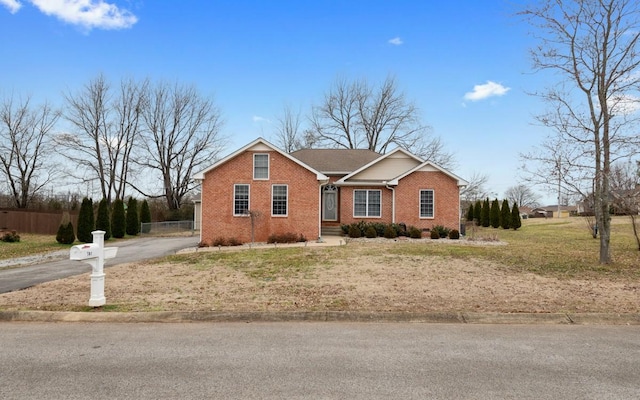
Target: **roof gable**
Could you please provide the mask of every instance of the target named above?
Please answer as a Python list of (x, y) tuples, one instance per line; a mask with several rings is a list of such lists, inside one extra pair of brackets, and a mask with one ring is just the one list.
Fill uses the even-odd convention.
[(378, 158), (380, 154), (370, 150), (362, 149), (301, 149), (289, 154), (315, 169), (325, 174), (335, 175), (340, 174), (345, 175), (350, 173)]
[(250, 143), (223, 158), (207, 168), (197, 173), (192, 176), (194, 180), (200, 181), (204, 180), (205, 174), (224, 164), (241, 154), (247, 151), (274, 151), (304, 168), (315, 174), (318, 180), (328, 180), (327, 176), (296, 158), (281, 150), (272, 144), (262, 138), (258, 138)]
[(375, 181), (382, 183), (390, 180), (410, 169), (423, 162), (420, 158), (401, 148), (396, 148), (390, 152), (375, 159), (349, 174), (335, 183), (348, 183), (348, 181), (364, 180), (369, 181)]

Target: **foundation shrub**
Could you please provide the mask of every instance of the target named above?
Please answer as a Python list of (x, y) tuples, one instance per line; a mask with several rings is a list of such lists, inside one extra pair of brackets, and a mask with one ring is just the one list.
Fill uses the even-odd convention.
[(364, 233), (364, 234), (366, 238), (376, 238), (378, 235), (375, 227), (371, 225), (369, 225), (366, 229)]
[(408, 229), (408, 233), (409, 237), (414, 239), (418, 239), (422, 238), (422, 231), (416, 227), (414, 226), (410, 226)]
[(452, 239), (456, 240), (460, 238), (460, 234), (458, 230), (456, 229), (452, 229), (449, 233), (449, 238)]
[(440, 239), (440, 235), (438, 231), (434, 230), (431, 230), (430, 233), (430, 238), (433, 239)]

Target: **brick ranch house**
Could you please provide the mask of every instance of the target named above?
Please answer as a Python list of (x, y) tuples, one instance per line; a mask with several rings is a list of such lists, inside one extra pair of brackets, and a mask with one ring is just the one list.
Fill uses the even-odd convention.
[(459, 228), (460, 214), (460, 188), (466, 186), (467, 182), (450, 172), (399, 148), (383, 155), (367, 150), (333, 149), (308, 149), (286, 153), (262, 138), (258, 138), (193, 176), (201, 185), (201, 203), (196, 218), (201, 224), (200, 239), (206, 242), (219, 237), (236, 238), (243, 242), (251, 242), (252, 220), (255, 241), (264, 243), (271, 234), (295, 233), (304, 235), (309, 241), (334, 232), (342, 225), (360, 221), (390, 223), (402, 223), (427, 230), (436, 225), (442, 225), (449, 228)]

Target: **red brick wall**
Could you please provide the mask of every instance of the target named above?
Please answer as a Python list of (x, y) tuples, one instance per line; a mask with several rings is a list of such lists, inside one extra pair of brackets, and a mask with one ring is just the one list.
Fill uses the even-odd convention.
[[(455, 180), (441, 172), (421, 172), (417, 171), (400, 180), (396, 190), (396, 221), (415, 226), (421, 229), (430, 228), (436, 225), (442, 225), (451, 229), (459, 229), (459, 189)], [(434, 218), (420, 218), (419, 211), (419, 193), (421, 189), (434, 189)]]
[[(244, 216), (233, 216), (234, 184), (248, 184), (250, 188), (250, 210), (261, 213), (255, 220), (255, 242), (265, 242), (271, 234), (293, 233), (302, 234), (309, 240), (316, 240), (319, 235), (319, 184), (315, 174), (276, 152), (256, 152), (246, 151), (206, 174), (202, 186), (202, 224), (201, 235), (203, 241), (208, 242), (217, 237), (229, 238), (234, 237), (243, 242), (251, 242), (251, 218)], [(273, 184), (288, 184), (288, 216), (271, 216), (271, 194)], [(253, 180), (253, 157), (255, 153), (269, 153), (269, 180)]]
[[(392, 193), (389, 189), (380, 186), (346, 187), (342, 186), (339, 190), (339, 211), (341, 224), (348, 224), (361, 221), (373, 222), (392, 223)], [(381, 217), (354, 217), (354, 206), (353, 202), (354, 190), (380, 190), (382, 195), (381, 198)]]
[[(408, 226), (412, 225), (422, 229), (430, 229), (436, 225), (442, 225), (451, 229), (459, 229), (459, 189), (455, 180), (441, 172), (415, 172), (401, 180), (395, 189), (396, 207), (395, 211), (396, 215), (395, 223), (404, 223)], [(392, 190), (379, 186), (363, 187), (342, 187), (340, 189), (340, 223), (345, 224), (361, 221), (391, 223), (392, 219)], [(378, 218), (369, 218), (353, 217), (353, 193), (354, 189), (380, 189), (382, 193), (382, 216)], [(434, 218), (419, 218), (419, 193), (421, 189), (434, 189)]]

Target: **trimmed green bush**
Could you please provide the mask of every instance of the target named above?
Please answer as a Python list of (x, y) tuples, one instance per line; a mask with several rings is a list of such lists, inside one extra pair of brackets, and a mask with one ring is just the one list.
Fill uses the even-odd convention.
[(371, 225), (367, 227), (364, 233), (365, 237), (368, 238), (376, 238), (377, 236), (376, 228), (373, 226)]
[(91, 233), (95, 227), (93, 204), (92, 199), (85, 197), (82, 201), (79, 212), (78, 218), (77, 235), (77, 239), (81, 242), (85, 243), (89, 243), (93, 241), (93, 238)]
[[(146, 199), (142, 202), (140, 213), (140, 223), (150, 223), (151, 221), (151, 214), (149, 205)], [(144, 233), (149, 233), (150, 229), (150, 227), (149, 226), (145, 226), (143, 230), (141, 227), (141, 232)]]
[(473, 221), (474, 219), (474, 208), (473, 204), (470, 204), (466, 215), (466, 221)]
[(493, 228), (497, 228), (500, 227), (500, 205), (498, 200), (497, 198), (492, 201), (490, 211), (490, 224)]
[(422, 238), (422, 231), (416, 227), (412, 226), (410, 226), (408, 230), (409, 236), (409, 237), (414, 239), (418, 239)]
[(289, 232), (281, 234), (273, 234), (268, 237), (267, 243), (271, 244), (276, 243), (295, 243), (301, 241), (300, 239), (305, 237), (304, 236)]
[(118, 238), (124, 238), (126, 231), (126, 219), (124, 207), (124, 202), (120, 199), (116, 199), (113, 204), (111, 223), (111, 228), (113, 237)]
[(0, 233), (0, 241), (8, 243), (15, 243), (20, 242), (20, 237), (17, 231), (13, 230), (11, 231), (7, 231)]
[(358, 227), (356, 224), (352, 224), (349, 228), (348, 236), (351, 238), (358, 238), (362, 237), (362, 231)]
[(509, 206), (508, 201), (507, 199), (504, 199), (502, 203), (501, 211), (500, 226), (504, 229), (509, 229), (511, 226), (511, 210)]
[(489, 227), (490, 225), (491, 220), (490, 215), (490, 205), (489, 200), (487, 197), (483, 203), (481, 211), (481, 225), (484, 227)]
[(449, 233), (449, 238), (455, 240), (456, 240), (460, 238), (460, 234), (458, 230), (456, 229), (452, 229)]
[(434, 230), (431, 230), (430, 233), (430, 238), (433, 239), (440, 239), (440, 235), (438, 231)]
[(511, 219), (511, 228), (515, 230), (516, 230), (522, 226), (522, 224), (519, 211), (517, 204), (518, 203), (514, 203), (512, 210)]
[(100, 230), (105, 232), (104, 241), (110, 239), (112, 235), (111, 223), (109, 217), (109, 208), (107, 200), (103, 198), (98, 205), (98, 209), (96, 221), (96, 230)]
[(384, 236), (385, 238), (390, 239), (397, 238), (398, 234), (397, 231), (393, 225), (387, 225), (386, 229), (385, 227)]
[(61, 244), (72, 244), (75, 240), (75, 236), (74, 229), (69, 216), (69, 212), (63, 212), (62, 220), (57, 232), (56, 237), (56, 241)]
[(140, 228), (140, 223), (138, 215), (138, 207), (137, 200), (130, 196), (127, 203), (126, 218), (126, 234), (132, 236), (138, 235)]
[(448, 237), (449, 233), (450, 233), (450, 229), (445, 227), (441, 225), (435, 225), (431, 230), (432, 232), (436, 231), (440, 238), (444, 238)]
[(479, 200), (477, 200), (474, 206), (474, 220), (476, 224), (476, 225), (480, 226), (482, 223), (482, 211), (483, 207), (482, 206), (482, 202)]

